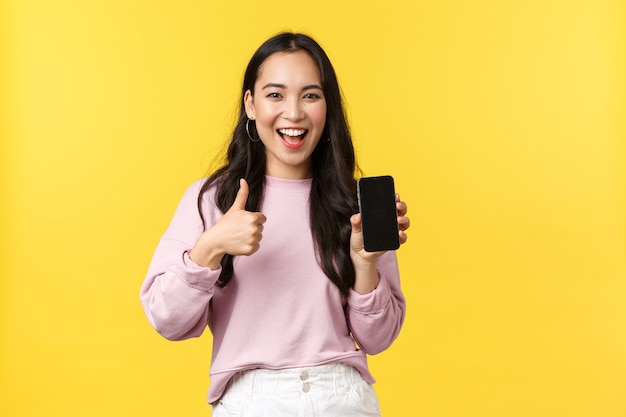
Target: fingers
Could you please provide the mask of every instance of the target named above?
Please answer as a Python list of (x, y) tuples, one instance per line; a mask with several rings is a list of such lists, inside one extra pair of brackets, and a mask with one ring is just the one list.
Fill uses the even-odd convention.
[(396, 206), (398, 214), (398, 223), (400, 243), (403, 244), (407, 241), (407, 235), (405, 232), (410, 226), (410, 219), (406, 216), (408, 209), (407, 204), (401, 200), (400, 195), (396, 193)]
[(400, 198), (399, 194), (396, 194), (396, 206), (398, 213), (399, 216), (403, 216), (407, 214), (408, 208), (405, 202), (401, 201)]
[(402, 244), (406, 243), (407, 239), (407, 235), (404, 231), (400, 231), (399, 233), (400, 243)]
[(242, 178), (239, 182), (240, 186), (233, 203), (231, 207), (217, 224), (216, 233), (218, 233), (224, 253), (232, 255), (250, 255), (254, 253), (259, 249), (263, 231), (263, 225), (266, 221), (266, 216), (259, 212), (246, 211), (246, 205), (249, 194), (249, 186), (246, 180)]
[(249, 193), (249, 188), (248, 184), (245, 179), (241, 178), (240, 181), (240, 187), (236, 195), (235, 201), (234, 201), (232, 207), (231, 205), (231, 210), (245, 210), (247, 200)]
[[(400, 195), (396, 193), (396, 207), (398, 215), (398, 226), (400, 231), (404, 231), (410, 227), (410, 220), (406, 216), (408, 209), (407, 204), (400, 199)], [(404, 238), (406, 241), (406, 234)], [(402, 235), (401, 240), (402, 242)]]
[(399, 230), (403, 231), (408, 229), (410, 226), (410, 219), (407, 217), (403, 216), (399, 216), (398, 219), (398, 226)]

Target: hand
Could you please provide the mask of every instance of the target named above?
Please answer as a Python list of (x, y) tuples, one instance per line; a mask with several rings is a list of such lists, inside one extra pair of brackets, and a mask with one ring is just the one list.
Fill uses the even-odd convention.
[[(352, 229), (350, 241), (350, 253), (351, 259), (355, 268), (355, 283), (353, 288), (357, 293), (366, 294), (372, 291), (377, 287), (380, 278), (376, 266), (376, 259), (385, 252), (365, 252), (362, 231), (362, 223), (361, 214), (357, 213), (350, 218)], [(396, 207), (398, 218), (399, 239), (401, 244), (405, 243), (407, 239), (406, 231), (410, 225), (410, 219), (406, 217), (407, 209), (407, 205), (400, 200), (399, 194), (396, 194)]]
[[(355, 255), (365, 260), (371, 261), (374, 260), (384, 252), (365, 252), (362, 231), (362, 223), (361, 214), (357, 213), (350, 218), (352, 229), (352, 233), (350, 241), (351, 256), (352, 256), (354, 262)], [(396, 194), (396, 207), (398, 216), (397, 218), (399, 233), (399, 239), (401, 244), (404, 244), (407, 240), (407, 235), (405, 231), (410, 227), (410, 221), (406, 214), (408, 209), (406, 203), (401, 201), (399, 194)]]
[(262, 213), (246, 211), (245, 207), (249, 192), (249, 188), (245, 179), (240, 179), (240, 187), (232, 206), (217, 223), (203, 233), (189, 253), (190, 259), (200, 265), (215, 269), (219, 266), (221, 259), (225, 254), (236, 255), (251, 255), (259, 249), (263, 228), (266, 218)]

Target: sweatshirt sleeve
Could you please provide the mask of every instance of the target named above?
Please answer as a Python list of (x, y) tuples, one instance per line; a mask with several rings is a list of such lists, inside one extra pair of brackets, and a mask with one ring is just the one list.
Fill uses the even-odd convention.
[[(152, 326), (164, 337), (171, 340), (180, 340), (200, 336), (208, 325), (209, 303), (213, 295), (214, 286), (219, 277), (221, 269), (213, 270), (195, 264), (189, 257), (188, 253), (204, 230), (197, 206), (197, 197), (203, 181), (198, 181), (189, 187), (180, 202), (169, 226), (159, 242), (140, 291), (140, 299), (147, 317)], [(206, 218), (207, 224), (215, 219)]]
[(380, 281), (376, 289), (367, 294), (359, 294), (352, 289), (347, 299), (346, 315), (352, 336), (363, 351), (371, 355), (379, 353), (388, 348), (397, 337), (404, 321), (406, 306), (405, 299), (400, 287), (399, 270), (395, 251), (390, 251), (378, 257), (377, 266), (380, 277)]

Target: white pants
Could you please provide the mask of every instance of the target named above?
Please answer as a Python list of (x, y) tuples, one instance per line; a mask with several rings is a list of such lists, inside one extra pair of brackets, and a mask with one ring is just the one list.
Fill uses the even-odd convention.
[(350, 366), (337, 363), (317, 367), (280, 370), (252, 370), (239, 373), (231, 379), (225, 393), (220, 400), (213, 404), (212, 417), (380, 417), (378, 401), (371, 385), (364, 381), (356, 369)]

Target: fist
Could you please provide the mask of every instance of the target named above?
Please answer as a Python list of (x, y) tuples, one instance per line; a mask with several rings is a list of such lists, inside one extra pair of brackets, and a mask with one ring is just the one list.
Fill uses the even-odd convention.
[(189, 253), (190, 258), (197, 264), (215, 269), (219, 266), (221, 259), (225, 254), (236, 255), (251, 255), (259, 249), (263, 228), (266, 218), (262, 213), (246, 211), (245, 207), (249, 193), (249, 188), (245, 179), (240, 179), (240, 187), (232, 206), (217, 223), (203, 233)]

